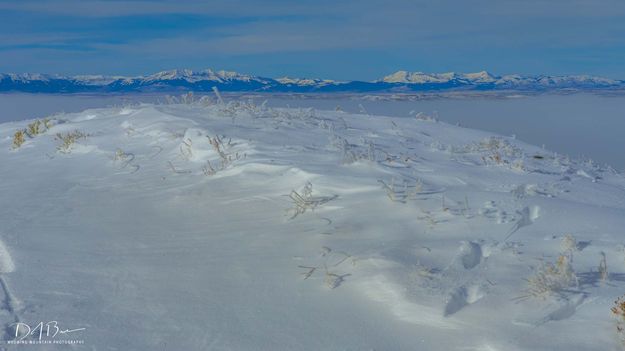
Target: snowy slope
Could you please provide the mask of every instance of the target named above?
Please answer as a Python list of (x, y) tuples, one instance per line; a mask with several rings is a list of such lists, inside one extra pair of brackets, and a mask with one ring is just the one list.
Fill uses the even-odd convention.
[[(3, 300), (0, 319), (7, 327), (3, 339), (12, 339), (16, 320), (29, 325), (54, 320), (66, 329), (84, 329), (56, 337), (85, 341), (74, 349), (107, 350), (617, 350), (619, 346), (611, 309), (614, 299), (625, 292), (623, 234), (625, 223), (625, 180), (622, 174), (588, 163), (568, 159), (512, 139), (440, 123), (422, 114), (410, 119), (299, 109), (275, 109), (236, 101), (225, 104), (204, 100), (181, 105), (143, 105), (54, 116), (40, 135), (29, 138), (17, 150), (12, 147), (13, 134), (29, 122), (0, 124), (1, 193), (0, 272)], [(527, 281), (540, 270), (541, 262), (557, 264), (559, 254), (571, 260), (568, 284), (540, 294)], [(53, 136), (75, 132), (86, 134), (64, 149)], [(598, 266), (604, 252), (609, 274), (602, 279)], [(40, 349), (59, 349), (52, 345), (39, 345)]]

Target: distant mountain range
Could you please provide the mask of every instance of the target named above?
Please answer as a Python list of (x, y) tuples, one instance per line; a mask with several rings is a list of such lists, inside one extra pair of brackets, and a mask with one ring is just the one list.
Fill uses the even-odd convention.
[(234, 92), (311, 93), (329, 93), (333, 92), (356, 93), (406, 93), (440, 91), (496, 91), (506, 90), (526, 92), (542, 92), (564, 90), (625, 90), (625, 81), (584, 75), (566, 76), (533, 76), (511, 75), (497, 76), (487, 72), (467, 73), (451, 73), (433, 74), (418, 72), (399, 71), (375, 81), (339, 81), (318, 79), (282, 78), (269, 78), (247, 75), (226, 71), (215, 71), (208, 69), (203, 71), (180, 70), (163, 71), (152, 75), (132, 77), (91, 75), (67, 76), (36, 74), (0, 74), (0, 92), (59, 93), (89, 93), (166, 92), (179, 92), (184, 91), (207, 92), (216, 87), (221, 91)]

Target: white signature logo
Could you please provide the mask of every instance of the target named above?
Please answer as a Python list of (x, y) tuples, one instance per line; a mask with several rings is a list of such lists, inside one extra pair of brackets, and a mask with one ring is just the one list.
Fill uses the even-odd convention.
[(40, 322), (33, 326), (27, 324), (22, 322), (18, 322), (11, 325), (11, 326), (15, 326), (15, 340), (23, 340), (30, 336), (37, 337), (40, 342), (43, 337), (55, 338), (59, 336), (85, 330), (87, 328), (64, 329), (60, 328), (57, 321), (50, 321), (46, 323)]

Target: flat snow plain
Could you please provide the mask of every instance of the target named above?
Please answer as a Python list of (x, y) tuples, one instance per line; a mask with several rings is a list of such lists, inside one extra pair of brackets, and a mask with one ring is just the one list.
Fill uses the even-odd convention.
[[(62, 347), (95, 350), (619, 350), (620, 343), (611, 309), (615, 299), (625, 293), (625, 177), (611, 168), (573, 159), (510, 138), (442, 123), (424, 115), (399, 118), (307, 109), (270, 108), (239, 101), (220, 103), (205, 101), (182, 104), (129, 106), (55, 115), (19, 148), (12, 147), (14, 133), (34, 121), (0, 123), (0, 268), (1, 322), (6, 326), (2, 339), (13, 340), (16, 321), (33, 326), (55, 320), (62, 329), (82, 329), (55, 338), (84, 340), (84, 344)], [(54, 136), (77, 132), (75, 142), (64, 149)], [(37, 345), (38, 350), (58, 350), (60, 345)], [(604, 256), (608, 271), (598, 268)], [(542, 276), (547, 290), (535, 281)]]

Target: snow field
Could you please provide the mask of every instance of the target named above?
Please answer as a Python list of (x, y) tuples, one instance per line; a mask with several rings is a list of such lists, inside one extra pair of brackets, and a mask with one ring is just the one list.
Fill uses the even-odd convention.
[[(6, 300), (19, 300), (14, 312), (22, 320), (56, 319), (71, 327), (85, 327), (85, 349), (343, 350), (347, 349), (422, 350), (612, 350), (620, 347), (610, 306), (624, 291), (625, 178), (610, 168), (570, 159), (506, 137), (444, 124), (430, 118), (395, 118), (306, 109), (276, 109), (241, 101), (211, 104), (204, 102), (175, 105), (140, 105), (53, 116), (50, 128), (12, 149), (13, 133), (31, 121), (0, 124), (0, 182), (3, 230), (0, 263)], [(575, 275), (566, 285), (534, 297), (527, 282), (549, 264), (556, 268), (545, 273), (550, 279), (566, 273)], [(61, 153), (54, 135), (74, 131), (85, 133)], [(0, 315), (7, 326), (17, 318), (8, 312)], [(607, 274), (598, 271), (603, 252), (606, 258)]]

